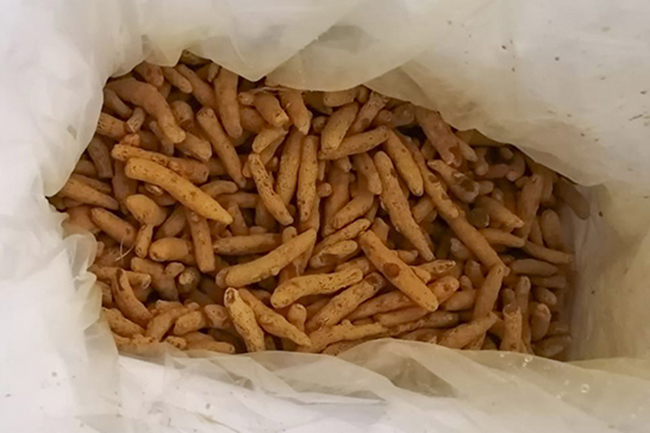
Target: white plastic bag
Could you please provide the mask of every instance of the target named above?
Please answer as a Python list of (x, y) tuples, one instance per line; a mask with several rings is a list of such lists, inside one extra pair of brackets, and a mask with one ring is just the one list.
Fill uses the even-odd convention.
[[(644, 0), (571, 2), (560, 1), (422, 0), (198, 0), (190, 3), (178, 0), (92, 2), (80, 0), (8, 1), (0, 16), (0, 344), (0, 432), (67, 431), (209, 432), (232, 431), (384, 431), (541, 432), (647, 431), (650, 426), (650, 328), (647, 324), (649, 243), (648, 236), (650, 161), (650, 29), (646, 23), (650, 5)], [(357, 347), (338, 358), (302, 354), (270, 353), (202, 359), (168, 356), (159, 364), (117, 356), (106, 327), (97, 323), (100, 295), (91, 289), (92, 278), (84, 270), (93, 257), (93, 240), (82, 233), (62, 239), (61, 217), (51, 210), (43, 197), (59, 190), (91, 137), (100, 110), (102, 85), (111, 74), (127, 71), (144, 58), (171, 66), (186, 47), (253, 80), (271, 72), (276, 81), (299, 88), (338, 89), (364, 82), (376, 90), (440, 110), (448, 121), (461, 129), (476, 128), (498, 140), (515, 143), (542, 162), (582, 183), (602, 185), (592, 190), (593, 219), (576, 227), (579, 278), (573, 315), (574, 359), (623, 358), (563, 364), (516, 354), (462, 353), (415, 343), (382, 340)]]

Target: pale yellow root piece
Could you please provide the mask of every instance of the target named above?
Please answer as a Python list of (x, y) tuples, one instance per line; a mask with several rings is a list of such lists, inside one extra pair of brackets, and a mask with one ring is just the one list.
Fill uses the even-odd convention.
[(265, 347), (264, 332), (257, 322), (255, 316), (254, 310), (242, 299), (238, 291), (233, 288), (227, 288), (224, 294), (224, 304), (238, 333), (244, 341), (248, 352), (264, 351)]
[(187, 102), (178, 100), (170, 103), (170, 107), (178, 124), (186, 131), (194, 129), (194, 112), (191, 106)]
[(234, 354), (236, 350), (232, 343), (221, 341), (209, 341), (200, 341), (188, 343), (187, 350), (205, 350), (213, 352), (228, 354)]
[(223, 164), (227, 173), (239, 186), (243, 188), (246, 182), (242, 172), (242, 164), (233, 144), (224, 131), (213, 109), (205, 107), (197, 112), (196, 119), (205, 132), (213, 147), (214, 151)]
[(561, 177), (556, 181), (554, 190), (557, 197), (567, 204), (579, 218), (585, 220), (589, 218), (590, 214), (590, 210), (589, 203), (582, 195), (572, 183)]
[(127, 132), (132, 133), (138, 133), (143, 125), (147, 114), (142, 107), (135, 107), (132, 114), (125, 123), (124, 126)]
[(411, 298), (416, 304), (430, 311), (434, 311), (438, 306), (438, 302), (436, 297), (429, 289), (417, 276), (413, 270), (397, 256), (394, 252), (387, 248), (377, 236), (372, 231), (368, 231), (359, 236), (359, 243), (366, 255), (380, 272), (397, 288)]
[(491, 219), (504, 225), (511, 228), (519, 228), (523, 227), (524, 223), (519, 217), (498, 201), (486, 196), (481, 196), (476, 199), (476, 206), (483, 208), (489, 214)]
[(438, 343), (439, 345), (455, 349), (461, 349), (482, 336), (492, 327), (497, 320), (497, 316), (490, 312), (488, 315), (465, 324), (460, 325), (444, 333)]
[(282, 141), (288, 132), (287, 130), (281, 128), (273, 127), (268, 126), (261, 129), (254, 139), (251, 147), (254, 153), (261, 153), (272, 145), (278, 140)]
[(230, 194), (223, 194), (218, 197), (219, 202), (228, 207), (230, 204), (234, 204), (238, 205), (241, 209), (247, 209), (256, 208), (258, 204), (259, 200), (259, 195), (252, 193), (240, 192)]
[(191, 157), (199, 160), (203, 162), (208, 162), (212, 155), (212, 148), (209, 142), (189, 132), (186, 132), (186, 138), (183, 142), (176, 144), (176, 148), (184, 154)]
[[(460, 280), (452, 276), (447, 275), (440, 278), (427, 285), (428, 288), (435, 294), (438, 299), (440, 303), (450, 300), (457, 292), (460, 287)], [(473, 297), (472, 300), (473, 303)]]
[(539, 175), (533, 174), (525, 184), (517, 201), (517, 214), (525, 224), (514, 233), (525, 239), (528, 238), (541, 201), (544, 185), (543, 180)]
[(239, 207), (235, 204), (230, 204), (227, 208), (228, 213), (233, 217), (233, 223), (229, 226), (233, 236), (245, 236), (249, 234), (249, 230), (247, 224), (243, 215)]
[(318, 138), (315, 136), (308, 136), (303, 139), (302, 145), (301, 160), (299, 168), (297, 191), (297, 204), (301, 223), (307, 221), (314, 207), (317, 197), (316, 186), (317, 188), (318, 165), (317, 153), (318, 145)]
[(426, 271), (431, 274), (432, 278), (440, 278), (447, 274), (450, 270), (456, 266), (456, 262), (453, 260), (447, 260), (439, 259), (419, 265), (417, 267)]
[(216, 269), (216, 264), (215, 257), (212, 245), (210, 231), (207, 219), (186, 208), (185, 213), (187, 220), (193, 245), (193, 250), (197, 265), (200, 271), (204, 273), (210, 273)]
[(282, 199), (273, 189), (273, 182), (271, 177), (264, 166), (258, 154), (251, 153), (248, 158), (249, 166), (259, 194), (264, 206), (279, 223), (286, 226), (292, 224), (294, 220)]
[(194, 261), (193, 250), (193, 245), (191, 241), (180, 238), (163, 238), (153, 241), (149, 249), (149, 257), (156, 262), (179, 261), (189, 264)]
[(124, 138), (127, 134), (129, 132), (126, 127), (126, 123), (123, 121), (106, 113), (101, 112), (98, 119), (96, 130), (96, 134), (110, 138), (118, 141)]
[(549, 248), (557, 250), (564, 250), (564, 243), (562, 231), (562, 226), (559, 215), (554, 211), (550, 209), (546, 209), (542, 213), (539, 219), (540, 227), (544, 242)]
[(291, 279), (276, 287), (271, 297), (271, 304), (276, 308), (282, 308), (288, 306), (303, 296), (321, 294), (331, 294), (357, 283), (363, 279), (363, 274), (360, 269), (352, 268), (352, 269), (326, 274), (318, 274), (299, 276)]
[(429, 196), (424, 196), (418, 200), (418, 201), (411, 209), (415, 221), (419, 224), (426, 220), (431, 221), (436, 219), (432, 217), (437, 217), (437, 213), (435, 210), (435, 206), (433, 202)]
[(187, 312), (176, 319), (174, 326), (172, 330), (172, 334), (178, 336), (182, 336), (188, 333), (197, 331), (204, 328), (208, 327), (208, 323), (206, 318), (202, 311), (191, 311)]
[(321, 351), (331, 344), (341, 341), (351, 341), (379, 335), (386, 333), (387, 329), (379, 323), (355, 326), (345, 319), (341, 324), (328, 327), (323, 327), (309, 334), (312, 344), (310, 347), (299, 347), (297, 351), (304, 352), (308, 352), (317, 353)]
[(486, 228), (484, 229), (480, 229), (479, 232), (487, 241), (491, 245), (503, 245), (508, 247), (517, 248), (523, 248), (527, 241), (523, 238), (499, 229), (491, 228)]
[(505, 351), (512, 351), (517, 352), (521, 351), (522, 346), (523, 326), (523, 318), (522, 313), (518, 306), (512, 304), (505, 307), (503, 311), (504, 321), (504, 335), (500, 345), (500, 350)]
[(102, 308), (103, 315), (106, 319), (112, 332), (121, 336), (130, 338), (136, 335), (144, 335), (145, 330), (139, 325), (124, 317), (121, 311), (115, 308), (107, 309), (109, 308)]
[(70, 177), (59, 193), (61, 197), (69, 198), (80, 203), (96, 206), (98, 206), (112, 210), (119, 210), (119, 203), (114, 198), (95, 189), (86, 183), (76, 178)]
[(460, 159), (460, 151), (458, 147), (458, 141), (449, 127), (441, 117), (439, 113), (417, 106), (415, 112), (417, 121), (430, 142), (439, 153), (443, 161), (450, 166), (458, 166)]
[(143, 303), (137, 299), (129, 282), (126, 272), (122, 269), (118, 269), (115, 278), (112, 279), (111, 286), (114, 301), (117, 306), (124, 316), (142, 327), (146, 327), (152, 316)]
[(274, 127), (283, 128), (287, 126), (290, 120), (286, 112), (282, 108), (277, 98), (272, 94), (264, 92), (254, 93), (253, 104), (263, 119)]
[(388, 128), (383, 125), (372, 130), (354, 135), (351, 136), (344, 139), (338, 147), (332, 151), (326, 152), (321, 151), (319, 154), (319, 159), (329, 160), (333, 160), (356, 154), (366, 152), (374, 148), (387, 140), (388, 136)]
[(310, 332), (322, 327), (336, 325), (344, 318), (353, 311), (361, 304), (372, 297), (385, 286), (385, 280), (377, 273), (372, 273), (366, 277), (360, 282), (344, 290), (344, 291), (330, 299), (328, 303), (313, 316), (310, 319), (306, 324), (306, 329)]
[(423, 231), (414, 219), (408, 202), (402, 193), (399, 185), (399, 181), (395, 172), (394, 167), (388, 155), (380, 151), (375, 154), (374, 160), (382, 182), (383, 190), (381, 196), (382, 202), (386, 207), (394, 227), (412, 243), (426, 261), (430, 261), (434, 259), (434, 255), (430, 248)]
[(217, 102), (214, 90), (210, 84), (205, 81), (194, 71), (183, 64), (179, 64), (173, 68), (182, 75), (190, 84), (192, 88), (192, 94), (202, 106), (217, 110)]
[(301, 147), (304, 136), (297, 128), (292, 128), (285, 142), (280, 160), (280, 164), (275, 186), (277, 194), (279, 195), (285, 205), (289, 204), (296, 190), (298, 178), (299, 167), (301, 159)]
[(381, 194), (382, 188), (381, 180), (378, 173), (372, 158), (368, 153), (361, 153), (352, 156), (352, 164), (354, 169), (363, 176), (367, 189), (374, 194), (377, 195)]
[(313, 254), (309, 261), (309, 265), (314, 269), (324, 268), (344, 262), (349, 258), (355, 255), (360, 250), (357, 242), (350, 240), (346, 240), (325, 247), (316, 254)]
[(436, 311), (430, 313), (424, 317), (417, 320), (392, 327), (389, 330), (389, 335), (395, 337), (405, 333), (424, 328), (448, 328), (457, 325), (459, 321), (459, 314), (445, 311)]
[(123, 102), (115, 92), (109, 89), (104, 89), (103, 92), (104, 98), (103, 105), (123, 119), (128, 119), (132, 115), (133, 111), (130, 107)]
[(463, 173), (448, 165), (441, 160), (432, 160), (427, 163), (429, 167), (436, 171), (448, 186), (450, 191), (457, 197), (464, 202), (471, 203), (479, 196), (479, 184)]
[(548, 306), (554, 311), (558, 303), (558, 296), (547, 288), (543, 287), (533, 287), (533, 296), (535, 300)]
[(132, 225), (126, 221), (112, 213), (102, 208), (93, 208), (90, 214), (92, 220), (97, 227), (120, 244), (130, 249), (134, 244), (136, 239), (137, 229)]
[(169, 330), (174, 326), (174, 322), (180, 317), (198, 308), (198, 305), (194, 304), (190, 307), (180, 306), (172, 307), (164, 311), (156, 312), (155, 315), (149, 323), (146, 330), (146, 336), (154, 339), (159, 342)]
[(137, 256), (142, 258), (146, 257), (150, 245), (152, 240), (154, 227), (163, 223), (166, 217), (166, 212), (152, 200), (147, 196), (140, 194), (135, 194), (126, 198), (125, 205), (129, 211), (141, 225), (138, 231), (134, 244), (134, 249)]
[(443, 308), (448, 311), (461, 311), (469, 309), (474, 305), (477, 295), (477, 290), (463, 290), (456, 292), (448, 299), (441, 304)]
[(321, 151), (325, 153), (333, 151), (339, 147), (345, 137), (359, 110), (359, 104), (355, 102), (352, 102), (336, 110), (328, 119), (321, 133)]
[(224, 237), (215, 240), (212, 245), (214, 252), (221, 255), (242, 255), (266, 253), (280, 246), (281, 242), (281, 235), (274, 233), (266, 233), (262, 234), (253, 234), (241, 236)]
[(316, 230), (311, 229), (299, 235), (270, 252), (264, 256), (246, 263), (229, 267), (219, 272), (216, 279), (218, 285), (222, 287), (241, 287), (258, 282), (270, 276), (277, 276), (281, 270), (283, 268), (298, 258), (314, 244), (316, 239)]
[(256, 319), (260, 326), (268, 333), (279, 337), (288, 339), (299, 345), (306, 346), (311, 346), (310, 338), (302, 331), (288, 321), (284, 317), (265, 305), (260, 301), (246, 289), (240, 289), (239, 293), (242, 299), (251, 307), (255, 314)]
[(388, 101), (388, 98), (380, 94), (372, 91), (368, 99), (361, 108), (348, 132), (352, 135), (360, 133), (364, 131), (369, 127), (373, 120), (384, 107)]
[(477, 320), (485, 317), (493, 310), (498, 297), (501, 286), (506, 269), (504, 265), (494, 265), (489, 271), (483, 284), (478, 291), (474, 308), (473, 319)]
[(552, 276), (558, 272), (558, 268), (550, 263), (534, 259), (519, 259), (521, 260), (516, 260), (509, 265), (512, 271), (518, 274), (532, 275), (546, 277)]
[(242, 127), (244, 131), (248, 131), (256, 134), (260, 132), (267, 124), (264, 120), (254, 108), (240, 105), (240, 120)]
[(239, 104), (237, 98), (238, 75), (222, 67), (213, 82), (216, 98), (217, 107), (220, 119), (228, 135), (234, 139), (239, 138), (243, 132), (240, 120)]
[(335, 91), (323, 92), (322, 99), (323, 97), (323, 104), (328, 107), (337, 107), (345, 105), (351, 103), (355, 98), (357, 94), (357, 88), (345, 89), (347, 90)]
[(546, 338), (537, 342), (533, 344), (533, 349), (536, 355), (548, 358), (553, 358), (560, 354), (572, 344), (572, 338), (568, 335), (561, 335)]
[(338, 168), (334, 167), (330, 171), (328, 175), (328, 181), (332, 187), (332, 193), (325, 201), (323, 212), (323, 219), (322, 236), (328, 236), (336, 231), (333, 226), (333, 216), (342, 208), (343, 208), (350, 198), (349, 188), (351, 176)]
[(288, 115), (295, 128), (306, 136), (309, 132), (311, 120), (311, 113), (307, 108), (302, 97), (302, 92), (294, 89), (280, 89), (279, 94), (282, 106)]
[(113, 173), (112, 162), (108, 148), (102, 139), (96, 136), (94, 136), (87, 148), (88, 153), (97, 170), (97, 174), (100, 179), (104, 179), (113, 177)]
[(342, 341), (328, 345), (325, 349), (320, 352), (327, 355), (336, 356), (354, 347), (372, 339), (371, 337), (366, 339), (362, 339), (351, 341)]
[(370, 221), (364, 218), (360, 218), (330, 235), (326, 237), (314, 247), (313, 255), (316, 255), (325, 247), (336, 244), (343, 241), (352, 240), (370, 227)]
[(552, 289), (564, 290), (568, 287), (568, 283), (567, 279), (565, 275), (556, 275), (549, 277), (531, 277), (530, 279), (532, 284)]
[(137, 158), (132, 158), (127, 161), (125, 168), (125, 173), (127, 177), (154, 184), (161, 187), (177, 200), (200, 215), (207, 218), (226, 224), (232, 223), (232, 218), (221, 205), (190, 182), (168, 169), (151, 161)]
[(181, 175), (189, 180), (193, 183), (204, 183), (207, 179), (209, 175), (209, 170), (207, 166), (201, 162), (184, 158), (176, 158), (160, 153), (120, 144), (116, 144), (111, 151), (111, 155), (115, 160), (126, 162), (128, 159), (135, 158), (145, 159), (161, 165)]
[(227, 310), (224, 306), (216, 304), (210, 304), (203, 307), (203, 312), (205, 316), (207, 323), (208, 327), (227, 330), (232, 328), (232, 324)]
[(154, 117), (166, 136), (174, 143), (181, 143), (185, 138), (185, 133), (176, 122), (172, 112), (164, 97), (159, 93), (155, 87), (149, 84), (138, 81), (132, 78), (127, 78), (107, 83), (106, 88), (114, 91), (123, 99), (141, 107), (149, 114)]
[(238, 191), (238, 187), (235, 183), (231, 181), (220, 180), (216, 180), (205, 184), (200, 187), (201, 190), (213, 198), (217, 197), (224, 194), (232, 194)]
[(134, 67), (135, 72), (136, 72), (148, 83), (158, 88), (162, 87), (165, 79), (162, 70), (160, 66), (156, 65), (144, 61)]
[(201, 273), (197, 268), (193, 267), (187, 267), (178, 274), (177, 279), (177, 287), (180, 294), (188, 294), (197, 288), (201, 278)]
[(162, 67), (162, 71), (164, 76), (167, 81), (182, 92), (185, 93), (192, 93), (193, 88), (189, 80), (172, 67)]
[(375, 315), (374, 319), (386, 327), (392, 327), (417, 320), (423, 317), (429, 313), (429, 311), (423, 308), (415, 306), (405, 308), (393, 311)]
[(537, 259), (554, 264), (567, 265), (572, 263), (574, 258), (573, 254), (547, 248), (533, 243), (529, 241), (527, 241), (522, 249), (531, 256)]
[(155, 234), (154, 239), (158, 239), (166, 237), (174, 237), (183, 231), (186, 226), (187, 222), (184, 212), (184, 207), (179, 205), (174, 210), (158, 229)]
[(409, 190), (416, 196), (422, 196), (424, 192), (423, 181), (422, 176), (414, 160), (412, 155), (399, 138), (392, 130), (388, 130), (388, 138), (384, 144), (384, 149), (392, 160), (397, 171), (406, 184)]
[(337, 230), (351, 223), (361, 217), (372, 208), (376, 196), (366, 188), (364, 181), (364, 185), (361, 186), (360, 190), (355, 197), (351, 200), (340, 210), (333, 216), (332, 225)]

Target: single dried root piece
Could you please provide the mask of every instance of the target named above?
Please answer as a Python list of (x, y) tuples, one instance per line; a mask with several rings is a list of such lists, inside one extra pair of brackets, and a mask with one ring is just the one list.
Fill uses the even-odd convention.
[(436, 171), (442, 178), (454, 195), (464, 202), (471, 203), (479, 196), (479, 184), (463, 173), (446, 164), (446, 163), (440, 160), (432, 160), (427, 163), (429, 167)]
[(339, 294), (330, 299), (328, 303), (313, 316), (310, 319), (306, 324), (306, 330), (312, 331), (325, 326), (332, 326), (337, 324), (361, 304), (375, 295), (385, 286), (385, 280), (377, 273), (372, 273), (366, 277), (360, 282), (346, 289)]
[(350, 240), (346, 240), (322, 248), (318, 253), (314, 254), (309, 261), (309, 265), (313, 268), (323, 268), (332, 265), (336, 265), (347, 260), (349, 258), (355, 255), (360, 250), (357, 242)]
[(139, 158), (149, 160), (169, 169), (186, 178), (193, 183), (199, 184), (204, 183), (207, 179), (209, 174), (209, 170), (207, 166), (199, 161), (182, 158), (171, 157), (157, 152), (149, 151), (134, 147), (122, 144), (116, 144), (111, 151), (111, 155), (114, 159), (124, 162), (132, 158)]
[(351, 103), (355, 98), (357, 94), (357, 87), (349, 89), (338, 91), (333, 91), (323, 92), (322, 97), (323, 104), (328, 107), (337, 107)]
[(224, 294), (224, 302), (235, 328), (244, 341), (249, 352), (261, 351), (265, 350), (265, 345), (264, 332), (257, 322), (255, 316), (254, 310), (242, 299), (238, 291), (233, 288), (227, 288)]
[(445, 311), (436, 311), (429, 313), (425, 316), (417, 320), (405, 323), (389, 328), (389, 335), (394, 337), (423, 328), (447, 328), (455, 326), (459, 323), (459, 314)]
[(301, 159), (302, 143), (304, 136), (299, 130), (294, 128), (290, 132), (288, 137), (285, 142), (280, 160), (280, 164), (275, 186), (277, 194), (279, 195), (285, 205), (289, 204), (295, 192), (297, 187), (299, 168)]
[(153, 260), (157, 262), (179, 261), (191, 265), (195, 264), (192, 241), (180, 238), (163, 238), (157, 240), (152, 243), (149, 249), (149, 257)]
[(93, 208), (90, 212), (91, 218), (95, 225), (101, 230), (120, 244), (128, 248), (132, 247), (136, 238), (137, 229), (132, 225), (126, 221), (112, 213), (102, 208)]
[(274, 127), (283, 128), (288, 124), (290, 120), (286, 112), (282, 108), (277, 98), (272, 94), (264, 92), (254, 93), (253, 100), (253, 104), (263, 119)]
[(216, 304), (208, 304), (203, 307), (203, 313), (206, 320), (207, 326), (211, 328), (227, 330), (232, 329), (232, 324), (226, 308), (220, 305)]
[(357, 340), (369, 337), (377, 336), (388, 331), (384, 326), (378, 323), (363, 325), (354, 325), (345, 319), (341, 324), (329, 327), (323, 327), (309, 334), (309, 337), (312, 343), (310, 347), (300, 346), (297, 351), (304, 352), (308, 352), (317, 353), (321, 351), (331, 344), (341, 341), (350, 341)]
[(148, 83), (158, 88), (162, 87), (165, 79), (161, 67), (144, 61), (134, 67), (135, 72), (136, 72)]
[(313, 255), (316, 255), (326, 247), (345, 241), (355, 239), (360, 234), (370, 227), (370, 221), (364, 218), (360, 218), (326, 237), (316, 245), (313, 251)]
[(505, 231), (499, 229), (489, 228), (481, 229), (480, 228), (479, 232), (487, 241), (491, 245), (503, 245), (509, 247), (518, 248), (522, 248), (526, 243), (526, 239), (514, 235)]
[(380, 126), (374, 129), (345, 138), (337, 148), (328, 152), (321, 151), (318, 155), (319, 159), (330, 160), (335, 160), (343, 157), (366, 152), (374, 148), (384, 142), (388, 139), (388, 128), (384, 126)]
[(517, 274), (533, 275), (537, 276), (546, 277), (552, 276), (558, 272), (558, 268), (550, 263), (533, 259), (519, 259), (521, 260), (516, 260), (509, 265), (512, 271)]
[(517, 201), (517, 214), (525, 224), (521, 228), (517, 229), (515, 233), (525, 239), (528, 238), (542, 198), (544, 184), (541, 176), (535, 174), (529, 178), (522, 189)]
[(96, 134), (110, 138), (116, 140), (122, 140), (126, 136), (129, 131), (126, 127), (126, 123), (123, 121), (106, 113), (101, 112), (98, 119), (97, 125)]
[(121, 311), (115, 308), (107, 309), (109, 308), (102, 308), (103, 315), (107, 320), (109, 326), (112, 332), (121, 336), (131, 338), (136, 335), (144, 335), (145, 331), (141, 326), (124, 317)]
[(388, 101), (388, 98), (380, 94), (373, 91), (369, 96), (368, 100), (364, 104), (359, 111), (352, 125), (348, 131), (352, 135), (360, 133), (366, 130), (380, 111), (382, 110)]
[(473, 319), (477, 320), (486, 316), (493, 310), (498, 297), (506, 270), (505, 265), (494, 265), (489, 271), (483, 284), (478, 291), (475, 304), (474, 306)]
[(154, 162), (138, 158), (130, 158), (127, 162), (125, 168), (125, 174), (130, 178), (154, 184), (161, 187), (173, 197), (198, 214), (205, 217), (226, 224), (231, 224), (232, 218), (228, 213), (221, 205), (190, 182), (181, 177), (172, 171)]
[(412, 155), (399, 138), (393, 131), (388, 131), (388, 138), (384, 144), (384, 149), (392, 160), (398, 172), (412, 193), (417, 196), (422, 196), (424, 192), (422, 176), (414, 160)]
[(318, 138), (314, 136), (308, 136), (303, 139), (302, 145), (301, 158), (299, 169), (297, 189), (297, 203), (301, 222), (307, 221), (312, 213), (317, 196), (318, 161), (317, 156)]
[(361, 153), (352, 156), (352, 163), (354, 170), (355, 170), (362, 175), (365, 181), (366, 188), (375, 195), (380, 195), (382, 191), (382, 186), (380, 178), (372, 158), (368, 153)]
[(263, 204), (275, 219), (281, 224), (286, 226), (293, 223), (293, 219), (281, 197), (273, 190), (273, 181), (263, 164), (258, 154), (250, 154), (248, 158), (249, 166), (259, 194)]
[(321, 151), (324, 153), (331, 152), (335, 150), (339, 147), (356, 117), (359, 110), (359, 104), (355, 102), (352, 102), (343, 106), (337, 110), (330, 116), (321, 132)]
[(322, 236), (328, 236), (334, 232), (335, 232), (332, 221), (335, 214), (341, 209), (342, 209), (349, 200), (350, 196), (349, 188), (351, 176), (338, 168), (339, 167), (335, 167), (330, 170), (328, 177), (328, 182), (332, 187), (332, 193), (325, 201), (323, 212), (323, 221)]
[(239, 104), (237, 98), (238, 75), (222, 67), (218, 74), (214, 79), (213, 83), (216, 96), (217, 107), (220, 119), (228, 135), (234, 139), (238, 138), (242, 135), (243, 131), (240, 120)]
[(227, 255), (242, 255), (266, 253), (278, 247), (281, 243), (281, 236), (274, 233), (266, 233), (262, 234), (254, 234), (242, 236), (235, 236), (222, 238), (218, 239), (213, 242), (213, 249), (216, 254)]
[(310, 229), (278, 247), (264, 256), (244, 264), (237, 265), (226, 268), (219, 272), (216, 280), (218, 285), (222, 287), (241, 287), (258, 282), (270, 276), (277, 276), (280, 270), (298, 258), (314, 244), (316, 239), (316, 230)]
[(344, 288), (360, 282), (363, 278), (363, 274), (360, 269), (352, 268), (351, 269), (328, 274), (319, 274), (300, 276), (293, 278), (278, 286), (273, 292), (271, 296), (271, 304), (276, 308), (282, 308), (287, 306), (304, 296), (319, 294), (332, 294)]
[(152, 317), (151, 313), (147, 309), (142, 302), (137, 299), (129, 282), (128, 277), (124, 270), (118, 269), (116, 273), (116, 277), (112, 279), (111, 286), (113, 297), (118, 308), (126, 317), (140, 326), (145, 327)]
[(199, 270), (204, 273), (210, 273), (216, 269), (216, 262), (211, 240), (211, 235), (207, 219), (186, 208), (185, 212), (193, 245), (193, 251)]
[(380, 151), (375, 154), (374, 161), (380, 176), (383, 188), (381, 199), (388, 211), (391, 221), (397, 230), (399, 232), (409, 239), (426, 261), (434, 260), (434, 256), (425, 237), (425, 234), (414, 219), (410, 209), (409, 203), (402, 193), (399, 184), (393, 165), (388, 155)]
[(268, 333), (279, 337), (288, 339), (301, 346), (310, 346), (311, 342), (308, 336), (302, 331), (288, 321), (281, 315), (277, 313), (265, 305), (246, 289), (240, 289), (239, 293), (242, 299), (251, 307), (255, 314), (256, 319), (260, 326)]
[(418, 305), (430, 311), (434, 311), (438, 306), (437, 298), (417, 276), (413, 270), (397, 256), (394, 252), (387, 248), (377, 236), (373, 232), (369, 231), (359, 236), (359, 242), (361, 247), (366, 255), (380, 272), (396, 287), (412, 299)]
[(174, 322), (180, 317), (198, 308), (198, 305), (194, 304), (186, 307), (174, 303), (162, 311), (151, 312), (155, 315), (148, 324), (145, 335), (152, 338), (156, 341), (160, 341), (169, 331), (174, 326)]
[(233, 144), (228, 137), (221, 126), (213, 109), (205, 107), (197, 112), (196, 119), (210, 141), (216, 154), (223, 164), (225, 169), (228, 174), (240, 187), (244, 187), (246, 182), (242, 172), (242, 164)]
[(112, 111), (116, 114), (123, 119), (128, 119), (132, 115), (133, 111), (130, 107), (123, 102), (115, 92), (109, 89), (104, 89), (103, 91), (104, 99), (103, 103), (105, 107)]
[(88, 145), (87, 150), (89, 155), (97, 170), (97, 177), (104, 179), (113, 177), (113, 172), (112, 163), (109, 150), (106, 145), (99, 137), (95, 136)]
[(143, 108), (149, 114), (154, 117), (165, 134), (172, 143), (181, 143), (185, 138), (185, 132), (179, 127), (167, 102), (154, 86), (146, 83), (140, 82), (132, 78), (127, 78), (107, 83), (106, 88), (114, 91), (121, 98)]
[(523, 246), (522, 250), (534, 258), (554, 264), (567, 265), (572, 263), (574, 258), (573, 254), (547, 248), (533, 243), (528, 240)]
[(374, 319), (386, 327), (392, 327), (417, 320), (427, 315), (430, 312), (422, 307), (414, 306), (380, 314), (374, 316)]
[(187, 344), (187, 350), (206, 350), (208, 351), (226, 354), (234, 354), (236, 351), (235, 346), (228, 342), (209, 340), (202, 341), (198, 341)]
[(519, 228), (523, 227), (524, 223), (519, 217), (498, 201), (486, 196), (481, 196), (476, 199), (476, 205), (486, 211), (494, 221), (501, 223), (510, 228)]
[(460, 155), (458, 145), (458, 141), (449, 127), (438, 113), (421, 107), (416, 107), (415, 112), (416, 118), (418, 123), (433, 146), (439, 152), (442, 159), (446, 164), (453, 166), (458, 166), (460, 159)]
[(202, 106), (217, 110), (217, 102), (214, 90), (210, 84), (205, 81), (194, 71), (183, 64), (179, 64), (173, 68), (184, 77), (190, 84), (192, 88), (192, 94)]
[(452, 294), (447, 300), (442, 303), (443, 308), (448, 311), (461, 311), (470, 309), (475, 303), (477, 295), (477, 290), (461, 290), (463, 291), (458, 291)]
[(208, 327), (208, 321), (201, 310), (187, 312), (176, 319), (172, 332), (175, 336), (182, 336), (188, 333), (197, 331), (204, 328)]
[(119, 203), (113, 198), (108, 195), (101, 192), (84, 182), (74, 177), (70, 177), (59, 193), (59, 196), (72, 199), (80, 203), (86, 204), (94, 206), (98, 206), (112, 210), (119, 210)]
[(530, 318), (530, 323), (531, 341), (536, 342), (544, 338), (548, 334), (552, 318), (552, 312), (546, 304), (542, 303), (531, 302), (527, 307)]
[(292, 89), (280, 89), (279, 94), (282, 106), (288, 115), (291, 121), (298, 131), (300, 131), (303, 135), (307, 135), (309, 132), (311, 120), (311, 113), (307, 108), (303, 99), (301, 91)]
[(510, 304), (505, 307), (503, 311), (504, 321), (504, 335), (499, 350), (519, 352), (522, 348), (523, 324), (523, 319), (522, 312), (516, 304)]
[(376, 198), (369, 190), (364, 187), (359, 191), (356, 197), (350, 201), (340, 210), (333, 216), (332, 226), (338, 230), (366, 214), (372, 207)]
[(460, 325), (444, 333), (437, 344), (450, 348), (461, 349), (468, 345), (485, 334), (497, 321), (497, 316), (491, 312), (485, 316), (468, 323)]

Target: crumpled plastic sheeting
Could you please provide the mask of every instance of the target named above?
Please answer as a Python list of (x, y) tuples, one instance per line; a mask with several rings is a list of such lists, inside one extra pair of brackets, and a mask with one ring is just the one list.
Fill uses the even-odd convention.
[[(650, 31), (645, 21), (650, 5), (642, 0), (585, 2), (492, 0), (330, 0), (199, 0), (189, 3), (178, 0), (90, 2), (82, 0), (8, 0), (0, 17), (0, 280), (0, 342), (0, 430), (15, 432), (56, 431), (190, 432), (195, 431), (523, 431), (648, 431), (648, 353), (650, 330), (646, 323), (649, 245), (648, 234), (649, 127)], [(576, 227), (577, 268), (581, 273), (574, 306), (574, 359), (625, 357), (612, 360), (583, 361), (574, 366), (515, 355), (455, 352), (425, 345), (380, 341), (357, 347), (339, 358), (273, 353), (203, 359), (172, 353), (158, 364), (118, 356), (104, 324), (97, 323), (100, 297), (85, 269), (94, 254), (94, 243), (88, 235), (76, 234), (63, 239), (61, 219), (42, 198), (59, 190), (93, 133), (101, 105), (101, 89), (108, 76), (127, 71), (144, 58), (171, 66), (185, 47), (254, 80), (270, 72), (276, 81), (301, 88), (338, 89), (364, 82), (376, 90), (437, 109), (457, 128), (476, 128), (498, 140), (515, 143), (543, 162), (584, 184), (604, 184), (590, 192), (594, 205), (593, 219)]]

